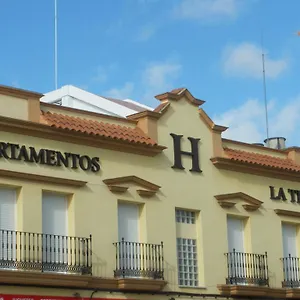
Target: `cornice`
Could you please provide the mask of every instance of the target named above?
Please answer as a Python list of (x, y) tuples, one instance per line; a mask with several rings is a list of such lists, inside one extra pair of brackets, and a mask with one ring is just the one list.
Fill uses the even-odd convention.
[(162, 152), (166, 147), (159, 145), (146, 145), (142, 143), (131, 143), (127, 141), (123, 141), (94, 135), (88, 135), (84, 133), (53, 127), (38, 123), (16, 119), (0, 116), (0, 127), (2, 131), (10, 132), (19, 134), (32, 136), (47, 139), (89, 146), (99, 148), (104, 148), (112, 150), (132, 153), (147, 156), (154, 156)]
[(235, 161), (228, 158), (222, 157), (214, 157), (210, 159), (216, 168), (221, 169), (243, 173), (256, 175), (261, 176), (272, 178), (276, 178), (280, 179), (293, 181), (300, 182), (300, 172), (293, 171), (289, 170), (284, 170), (274, 167), (267, 166), (257, 165), (251, 163)]

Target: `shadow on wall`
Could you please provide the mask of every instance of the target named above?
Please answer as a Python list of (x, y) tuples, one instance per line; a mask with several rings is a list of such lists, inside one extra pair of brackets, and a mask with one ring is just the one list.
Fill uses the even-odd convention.
[(176, 270), (176, 267), (172, 265), (165, 259), (164, 260), (164, 278), (168, 283), (165, 289), (171, 291), (176, 289), (178, 285), (178, 278)]
[(92, 274), (93, 276), (102, 277), (108, 277), (113, 276), (110, 274), (114, 271), (112, 270), (108, 270), (107, 267), (107, 262), (99, 257), (96, 253), (92, 252), (93, 256), (93, 261)]

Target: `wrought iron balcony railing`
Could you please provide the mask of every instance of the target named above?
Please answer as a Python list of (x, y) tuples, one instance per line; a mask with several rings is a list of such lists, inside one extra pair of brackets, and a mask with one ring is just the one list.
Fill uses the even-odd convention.
[(6, 230), (0, 230), (0, 269), (14, 269), (48, 272), (91, 274), (92, 272), (92, 253), (91, 249), (92, 237), (85, 238), (36, 233), (16, 231)]
[(226, 253), (227, 261), (228, 276), (226, 279), (226, 284), (241, 285), (246, 285), (250, 284), (262, 286), (268, 286), (269, 284), (268, 272), (267, 253), (263, 254), (256, 254), (240, 252), (233, 251), (233, 252)]
[(300, 286), (300, 259), (297, 257), (293, 257), (290, 255), (287, 257), (281, 258), (283, 266), (284, 281), (282, 282), (282, 286), (285, 288), (299, 288)]
[(163, 243), (159, 244), (150, 244), (134, 242), (129, 242), (122, 239), (122, 241), (114, 243), (116, 250), (116, 268), (114, 271), (114, 277), (132, 277), (141, 278), (164, 279), (164, 266), (163, 247)]

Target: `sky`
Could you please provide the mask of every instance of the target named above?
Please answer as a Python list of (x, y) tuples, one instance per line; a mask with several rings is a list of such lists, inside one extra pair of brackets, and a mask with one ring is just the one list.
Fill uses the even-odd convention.
[[(76, 0), (57, 0), (58, 14), (58, 87), (70, 84), (94, 93), (123, 99), (128, 98), (153, 107), (160, 103), (153, 96), (180, 87), (187, 87), (195, 97), (207, 101), (202, 107), (217, 124), (230, 127), (223, 136), (227, 138), (248, 142), (263, 142), (266, 136), (265, 108), (262, 71), (262, 48), (265, 55), (267, 102), (268, 102), (269, 136), (286, 136), (288, 146), (300, 146), (300, 36), (296, 35), (300, 28), (300, 0)], [(55, 89), (54, 70), (54, 0), (0, 0), (0, 84), (46, 93)]]

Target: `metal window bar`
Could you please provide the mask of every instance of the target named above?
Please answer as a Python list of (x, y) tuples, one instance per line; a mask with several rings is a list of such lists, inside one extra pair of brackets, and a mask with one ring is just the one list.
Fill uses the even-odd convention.
[(0, 229), (0, 269), (16, 269), (31, 270), (47, 272), (62, 272), (88, 274), (92, 274), (92, 265), (91, 261), (92, 249), (92, 236), (87, 238), (63, 236), (58, 235), (16, 231)]
[(281, 259), (283, 266), (284, 281), (282, 282), (282, 286), (285, 288), (299, 288), (300, 286), (300, 260), (298, 257), (294, 257), (290, 254), (288, 255), (290, 256), (281, 258)]
[(120, 242), (113, 243), (116, 249), (116, 268), (114, 271), (114, 277), (133, 277), (159, 279), (164, 279), (164, 269), (163, 242), (160, 244), (151, 244), (125, 241), (123, 237)]
[(256, 254), (250, 253), (238, 252), (233, 249), (233, 252), (226, 253), (227, 263), (228, 276), (226, 279), (226, 284), (241, 285), (249, 285), (249, 284), (261, 286), (269, 286), (268, 268), (267, 257), (267, 253), (263, 254)]

